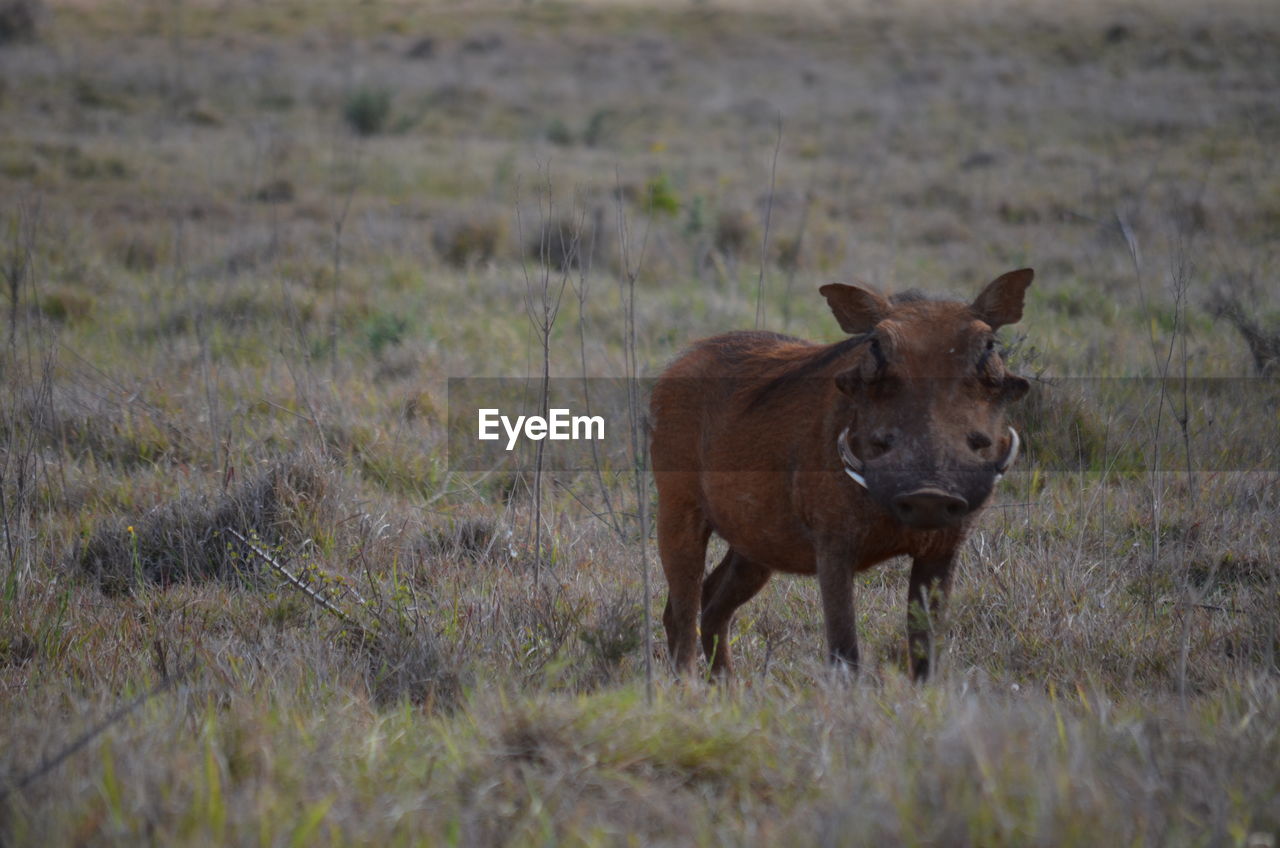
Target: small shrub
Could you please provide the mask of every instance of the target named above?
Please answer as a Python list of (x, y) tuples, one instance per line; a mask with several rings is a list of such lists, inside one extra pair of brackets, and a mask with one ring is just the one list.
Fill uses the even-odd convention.
[(134, 272), (146, 272), (156, 269), (164, 250), (155, 240), (141, 235), (126, 238), (123, 242), (113, 246), (113, 251), (121, 265), (128, 270)]
[(507, 629), (503, 638), (514, 647), (530, 677), (538, 676), (546, 664), (562, 654), (572, 637), (581, 630), (585, 599), (544, 587), (540, 589), (533, 588), (529, 595), (514, 600), (505, 623)]
[(646, 211), (669, 216), (674, 216), (680, 211), (680, 201), (672, 186), (668, 177), (663, 173), (647, 182), (645, 190)]
[(997, 215), (1002, 222), (1011, 225), (1032, 225), (1040, 223), (1041, 217), (1039, 210), (1032, 205), (1010, 203), (1002, 200), (997, 207)]
[(1054, 290), (1045, 295), (1047, 308), (1070, 319), (1077, 319), (1085, 315), (1093, 306), (1097, 299), (1092, 292), (1079, 288), (1062, 287)]
[(271, 204), (287, 203), (293, 201), (296, 195), (294, 184), (289, 179), (279, 178), (265, 183), (253, 193), (253, 199), (259, 202)]
[(1123, 23), (1116, 22), (1107, 27), (1103, 37), (1105, 42), (1109, 44), (1117, 44), (1131, 39), (1134, 35), (1133, 31), (1130, 27)]
[(79, 321), (87, 317), (93, 309), (93, 298), (75, 291), (64, 289), (54, 291), (43, 294), (40, 298), (40, 310), (44, 315), (52, 320), (62, 323), (69, 323)]
[(548, 141), (558, 146), (571, 146), (575, 143), (574, 135), (565, 122), (557, 118), (551, 121), (546, 130), (546, 136)]
[(76, 77), (72, 83), (72, 96), (78, 105), (88, 108), (104, 108), (117, 106), (118, 102), (113, 98), (109, 96), (91, 79), (83, 77)]
[(582, 144), (593, 148), (602, 146), (609, 140), (613, 133), (613, 126), (616, 122), (613, 110), (601, 109), (592, 113), (582, 134)]
[[(136, 412), (128, 406), (103, 398), (96, 390), (63, 385), (44, 398), (35, 398), (16, 404), (10, 416), (0, 417), (0, 436), (13, 437), (3, 425), (15, 424), (40, 444), (77, 462), (88, 461), (127, 470), (149, 466), (163, 459), (185, 461), (190, 458), (189, 445), (180, 432), (148, 414)], [(68, 320), (74, 320), (77, 306), (73, 301), (62, 303), (56, 301), (41, 301), (40, 308), (54, 311), (66, 309)]]
[(108, 179), (122, 179), (129, 176), (130, 172), (126, 164), (120, 159), (113, 157), (107, 157), (100, 159), (84, 155), (75, 148), (70, 148), (66, 153), (63, 164), (67, 175), (75, 180)]
[(1132, 390), (1121, 381), (1066, 381), (1059, 383), (1033, 382), (1032, 390), (1011, 415), (1022, 436), (1027, 468), (1035, 466), (1052, 471), (1103, 471), (1130, 472), (1144, 468), (1147, 461), (1145, 444), (1127, 435), (1124, 428), (1111, 419), (1132, 407)]
[(26, 665), (37, 656), (38, 646), (35, 640), (27, 633), (15, 627), (11, 624), (7, 624), (0, 632), (0, 668), (11, 667), (19, 668)]
[(32, 179), (39, 173), (39, 164), (33, 159), (14, 154), (0, 158), (0, 175), (13, 179)]
[(462, 51), (468, 53), (483, 54), (500, 50), (504, 45), (504, 39), (496, 33), (485, 33), (472, 36), (463, 41), (461, 47)]
[(642, 643), (643, 610), (635, 598), (625, 595), (619, 595), (609, 600), (598, 612), (591, 624), (580, 632), (580, 637), (600, 674), (606, 678), (611, 678), (624, 659), (638, 650)]
[(43, 0), (0, 0), (0, 45), (18, 42), (28, 42), (36, 40), (40, 29), (47, 17), (47, 10)]
[(187, 108), (184, 114), (185, 120), (193, 125), (203, 127), (222, 127), (226, 122), (224, 115), (210, 104), (198, 100)]
[(262, 109), (273, 112), (284, 112), (293, 108), (296, 104), (296, 98), (291, 92), (280, 90), (266, 90), (256, 98), (256, 104)]
[(397, 346), (403, 342), (410, 325), (408, 318), (402, 315), (391, 313), (378, 313), (368, 320), (365, 329), (365, 341), (370, 350), (375, 357), (380, 356), (387, 348)]
[(526, 247), (526, 255), (532, 260), (546, 265), (550, 268), (561, 271), (580, 267), (585, 259), (589, 267), (606, 254), (607, 232), (590, 221), (585, 221), (578, 217), (566, 217), (544, 222), (540, 230), (531, 236)]
[(688, 206), (684, 228), (685, 235), (689, 237), (696, 237), (704, 232), (707, 227), (706, 216), (706, 202), (704, 196), (698, 195), (693, 197)]
[(433, 245), (438, 255), (448, 264), (457, 268), (465, 268), (475, 263), (483, 263), (493, 260), (506, 234), (506, 223), (496, 215), (474, 213), (468, 216), (443, 220), (437, 223), (433, 232)]
[(433, 90), (425, 99), (423, 106), (425, 110), (437, 115), (460, 119), (477, 119), (494, 98), (491, 91), (485, 88), (473, 85), (461, 85), (454, 83), (447, 83)]
[(419, 555), (447, 560), (466, 560), (474, 562), (486, 561), (506, 553), (505, 547), (498, 543), (496, 524), (490, 519), (472, 517), (458, 519), (446, 527), (437, 529), (424, 535), (415, 546)]
[(1265, 327), (1255, 319), (1256, 313), (1248, 309), (1236, 294), (1220, 291), (1213, 295), (1208, 304), (1209, 311), (1216, 318), (1225, 320), (1235, 328), (1243, 338), (1250, 352), (1256, 372), (1261, 376), (1280, 372), (1280, 326)]
[(428, 60), (434, 58), (436, 51), (436, 43), (434, 38), (430, 37), (423, 37), (414, 42), (405, 53), (405, 58), (417, 60)]
[(741, 256), (751, 251), (759, 242), (759, 232), (753, 215), (747, 211), (732, 209), (722, 211), (717, 215), (713, 240), (716, 250), (726, 256)]
[(356, 89), (348, 95), (344, 104), (343, 113), (346, 123), (361, 136), (370, 136), (383, 132), (388, 122), (391, 111), (391, 92), (384, 88), (362, 87)]
[(638, 204), (643, 194), (643, 187), (638, 184), (631, 182), (622, 182), (615, 185), (611, 193), (614, 199), (617, 201), (629, 204)]
[(378, 704), (385, 706), (406, 700), (415, 705), (432, 707), (447, 710), (455, 705), (462, 691), (462, 681), (453, 664), (447, 661), (430, 626), (415, 612), (403, 612), (401, 621), (389, 629), (381, 628), (377, 638), (365, 640), (362, 645), (369, 659), (371, 693)]
[(770, 251), (779, 267), (783, 270), (790, 272), (798, 270), (802, 266), (803, 260), (803, 239), (795, 235), (779, 235), (774, 241)]

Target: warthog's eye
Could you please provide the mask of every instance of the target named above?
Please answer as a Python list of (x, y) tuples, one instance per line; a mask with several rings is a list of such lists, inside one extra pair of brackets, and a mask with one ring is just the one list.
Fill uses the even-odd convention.
[(875, 361), (877, 371), (883, 371), (887, 366), (887, 360), (884, 354), (879, 339), (873, 337), (869, 343), (869, 349)]
[(975, 451), (980, 451), (991, 446), (993, 442), (989, 437), (982, 433), (976, 431), (969, 434), (967, 441), (971, 449)]
[(997, 376), (994, 372), (998, 369), (991, 367), (991, 363), (992, 357), (997, 355), (996, 342), (994, 338), (990, 338), (986, 342), (984, 349), (979, 358), (976, 366), (977, 370), (981, 376), (989, 380), (993, 379)]

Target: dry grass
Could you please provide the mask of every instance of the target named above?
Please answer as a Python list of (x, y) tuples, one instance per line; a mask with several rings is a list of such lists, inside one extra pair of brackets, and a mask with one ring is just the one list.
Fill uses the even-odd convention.
[[(1272, 531), (1280, 514), (1274, 381), (1254, 380), (1258, 345), (1274, 336), (1280, 68), (1276, 23), (1265, 4), (928, 2), (822, 4), (784, 17), (753, 3), (612, 2), (504, 7), (323, 3), (116, 4), (59, 2), (32, 40), (0, 48), (0, 794), (0, 840), (7, 844), (407, 843), (522, 844), (1270, 844), (1280, 830), (1280, 564)], [(904, 567), (894, 563), (857, 580), (865, 673), (850, 682), (820, 664), (822, 628), (814, 582), (776, 578), (735, 622), (736, 687), (669, 681), (661, 632), (645, 645), (642, 615), (664, 599), (642, 593), (633, 490), (623, 474), (553, 474), (543, 493), (545, 579), (533, 583), (530, 476), (517, 467), (467, 474), (448, 467), (446, 377), (532, 375), (539, 355), (525, 312), (526, 280), (545, 260), (572, 283), (550, 341), (553, 376), (624, 374), (623, 277), (643, 243), (635, 307), (640, 369), (650, 375), (694, 337), (753, 324), (761, 276), (765, 327), (830, 340), (837, 332), (814, 288), (836, 278), (968, 293), (1003, 269), (1033, 264), (1039, 273), (1009, 357), (1043, 380), (1018, 416), (1028, 453), (962, 556), (938, 681), (918, 688), (904, 679)], [(58, 766), (42, 765), (113, 711), (165, 680), (173, 684), (91, 737)], [(224, 533), (253, 537), (333, 614)], [(660, 666), (654, 703), (644, 700), (645, 654)], [(359, 91), (376, 95), (372, 123), (349, 112)]]
[(76, 556), (79, 565), (108, 593), (118, 592), (145, 581), (166, 585), (180, 580), (251, 579), (256, 568), (243, 566), (228, 531), (257, 539), (270, 546), (297, 545), (310, 538), (309, 530), (322, 528), (336, 519), (335, 496), (323, 467), (304, 460), (284, 460), (213, 498), (195, 493), (163, 504), (128, 524), (123, 516), (114, 521), (100, 522)]

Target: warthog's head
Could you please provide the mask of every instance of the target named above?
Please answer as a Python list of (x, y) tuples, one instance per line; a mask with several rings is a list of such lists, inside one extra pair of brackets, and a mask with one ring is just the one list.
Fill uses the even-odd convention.
[(864, 288), (835, 284), (820, 288), (844, 331), (861, 336), (852, 366), (835, 377), (839, 390), (851, 399), (849, 422), (836, 441), (846, 472), (902, 524), (924, 530), (956, 524), (987, 501), (995, 484), (1016, 458), (1019, 442), (1016, 432), (1004, 424), (1004, 406), (1028, 392), (1028, 381), (1005, 370), (994, 334), (999, 327), (1021, 320), (1025, 292), (1034, 277), (1031, 268), (1005, 273), (986, 287), (973, 303), (935, 301), (912, 295), (887, 298)]

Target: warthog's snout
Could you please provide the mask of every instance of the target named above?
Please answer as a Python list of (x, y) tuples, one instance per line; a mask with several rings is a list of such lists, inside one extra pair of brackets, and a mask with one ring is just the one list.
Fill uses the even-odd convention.
[(896, 496), (892, 501), (892, 512), (899, 521), (911, 527), (921, 529), (934, 529), (958, 523), (969, 511), (969, 502), (962, 497), (934, 488), (924, 488)]

